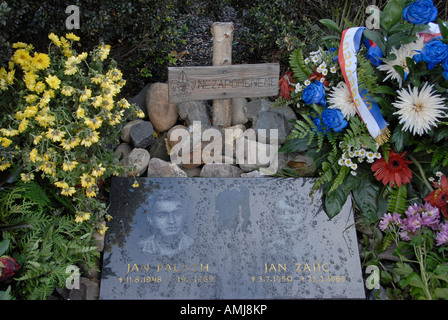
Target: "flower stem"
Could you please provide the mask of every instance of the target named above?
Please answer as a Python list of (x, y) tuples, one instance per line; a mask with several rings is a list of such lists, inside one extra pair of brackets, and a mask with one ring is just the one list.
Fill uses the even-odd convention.
[(425, 254), (422, 252), (422, 248), (419, 246), (413, 248), (417, 249), (415, 251), (420, 268), (420, 272), (422, 281), (424, 285), (424, 288), (422, 288), (424, 292), (427, 299), (428, 300), (432, 300), (431, 294), (428, 287), (428, 283), (429, 279), (427, 276), (424, 262), (424, 258)]
[(410, 154), (408, 154), (409, 157), (414, 164), (418, 169), (421, 175), (420, 179), (423, 181), (430, 191), (433, 191), (433, 189), (430, 184), (424, 173), (423, 169), (418, 161)]

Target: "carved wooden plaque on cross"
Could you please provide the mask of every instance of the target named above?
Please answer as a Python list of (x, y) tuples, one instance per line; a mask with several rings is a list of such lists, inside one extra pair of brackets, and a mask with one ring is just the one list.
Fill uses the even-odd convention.
[(212, 25), (213, 45), (213, 66), (195, 67), (169, 67), (168, 72), (169, 98), (171, 103), (176, 103), (200, 100), (213, 100), (213, 125), (226, 127), (230, 126), (231, 104), (233, 98), (249, 98), (274, 96), (278, 94), (279, 67), (277, 63), (231, 65), (232, 57), (233, 23), (227, 23), (217, 22)]

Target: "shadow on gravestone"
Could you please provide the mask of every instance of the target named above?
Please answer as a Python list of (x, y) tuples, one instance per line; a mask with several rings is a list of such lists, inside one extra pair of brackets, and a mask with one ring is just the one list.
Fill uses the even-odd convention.
[(141, 187), (133, 188), (134, 178), (114, 178), (112, 182), (110, 213), (113, 217), (106, 235), (100, 295), (100, 299), (319, 299), (365, 299), (365, 295), (351, 203), (348, 199), (339, 215), (330, 220), (322, 209), (320, 195), (316, 193), (314, 203), (308, 195), (315, 180), (303, 178), (269, 178), (263, 179), (235, 178), (136, 178)]

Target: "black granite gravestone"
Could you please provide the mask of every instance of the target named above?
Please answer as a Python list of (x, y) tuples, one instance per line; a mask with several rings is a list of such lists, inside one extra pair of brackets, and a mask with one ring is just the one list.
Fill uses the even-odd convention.
[(110, 213), (113, 217), (106, 235), (100, 292), (100, 299), (303, 299), (365, 299), (365, 294), (351, 204), (348, 200), (340, 214), (330, 221), (321, 206), (321, 194), (316, 193), (313, 203), (308, 194), (313, 184), (313, 179), (292, 178), (138, 178), (139, 187), (133, 188), (134, 178), (114, 178), (112, 182)]

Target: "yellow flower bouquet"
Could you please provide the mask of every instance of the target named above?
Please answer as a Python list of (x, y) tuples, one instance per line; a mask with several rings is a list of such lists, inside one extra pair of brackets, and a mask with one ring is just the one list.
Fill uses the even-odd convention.
[(119, 95), (126, 82), (115, 61), (108, 59), (111, 47), (102, 43), (90, 53), (83, 52), (79, 54), (72, 47), (80, 38), (72, 33), (59, 37), (52, 33), (49, 37), (49, 54), (36, 52), (32, 45), (20, 42), (13, 44), (14, 52), (7, 66), (0, 66), (0, 102), (1, 106), (0, 153), (0, 172), (20, 167), (20, 179), (26, 183), (38, 178), (51, 186), (61, 196), (70, 198), (72, 204), (68, 207), (77, 222), (85, 221), (95, 214), (97, 218), (105, 214), (104, 206), (99, 203), (96, 198), (101, 184), (106, 178), (119, 173), (123, 170), (113, 152), (112, 148), (118, 141), (121, 124), (130, 118), (144, 117), (144, 113), (125, 99), (120, 99)]

